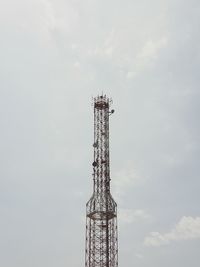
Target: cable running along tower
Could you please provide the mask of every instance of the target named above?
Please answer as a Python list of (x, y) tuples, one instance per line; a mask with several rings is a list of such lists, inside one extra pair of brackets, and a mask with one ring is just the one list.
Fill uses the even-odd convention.
[(94, 145), (93, 143), (94, 151), (93, 174), (93, 192), (92, 196), (86, 205), (86, 240), (85, 263), (85, 267), (118, 267), (118, 251), (117, 228), (117, 205), (110, 193), (110, 173), (109, 150), (109, 117), (115, 110), (109, 110), (111, 102), (111, 100), (105, 96), (101, 95), (94, 98)]

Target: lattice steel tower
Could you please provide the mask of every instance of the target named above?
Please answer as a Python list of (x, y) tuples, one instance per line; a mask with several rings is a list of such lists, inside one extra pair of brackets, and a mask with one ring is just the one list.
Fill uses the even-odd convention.
[(111, 102), (111, 100), (105, 96), (101, 95), (94, 98), (94, 145), (93, 143), (94, 151), (93, 174), (93, 195), (87, 203), (86, 206), (86, 240), (85, 263), (85, 267), (118, 267), (118, 251), (117, 228), (117, 204), (113, 199), (110, 192), (110, 174), (109, 151), (109, 117), (115, 110), (109, 110)]

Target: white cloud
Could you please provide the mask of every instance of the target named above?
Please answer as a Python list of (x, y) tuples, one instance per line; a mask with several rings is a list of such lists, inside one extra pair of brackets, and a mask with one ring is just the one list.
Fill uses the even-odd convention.
[(81, 62), (77, 61), (73, 64), (73, 67), (76, 69), (80, 69), (81, 64), (79, 63)]
[(141, 50), (136, 57), (136, 68), (138, 71), (142, 71), (145, 67), (150, 66), (151, 66), (158, 57), (159, 54), (161, 49), (165, 47), (166, 47), (168, 40), (166, 36), (164, 36), (157, 40), (147, 40), (143, 47), (142, 46)]
[(49, 41), (53, 38), (52, 33), (57, 32), (61, 33), (63, 36), (66, 34), (73, 32), (74, 28), (76, 27), (79, 20), (79, 15), (77, 10), (68, 2), (66, 2), (62, 5), (57, 5), (56, 1), (44, 0), (37, 0), (34, 5), (36, 10), (32, 15), (32, 27), (34, 26), (38, 32), (42, 33), (43, 38), (47, 39)]
[(158, 232), (151, 232), (150, 235), (145, 238), (144, 243), (147, 246), (159, 246), (168, 244), (173, 241), (186, 240), (199, 239), (200, 237), (200, 217), (198, 217), (194, 218), (189, 216), (189, 217), (184, 216), (181, 219), (175, 226), (175, 227), (168, 232), (163, 234), (162, 234)]
[(140, 259), (140, 260), (144, 258), (143, 254), (139, 253), (137, 253), (135, 254), (136, 258)]
[(127, 79), (131, 79), (135, 77), (137, 73), (132, 71), (129, 71), (127, 74)]
[(161, 38), (160, 39), (155, 41), (151, 40), (148, 40), (145, 44), (138, 56), (138, 57), (143, 58), (156, 58), (159, 50), (160, 49), (163, 47), (165, 47), (167, 43), (167, 39), (165, 36)]
[(133, 209), (119, 209), (118, 214), (120, 215), (118, 215), (120, 222), (120, 223), (125, 224), (130, 224), (136, 222), (146, 221), (150, 221), (152, 218), (147, 212), (141, 209), (131, 210)]
[(139, 176), (133, 166), (127, 166), (127, 167), (114, 173), (113, 176), (112, 180), (113, 182), (113, 189), (114, 195), (118, 198), (119, 198), (125, 194), (127, 190), (131, 188), (132, 187), (142, 184), (144, 181), (144, 179)]

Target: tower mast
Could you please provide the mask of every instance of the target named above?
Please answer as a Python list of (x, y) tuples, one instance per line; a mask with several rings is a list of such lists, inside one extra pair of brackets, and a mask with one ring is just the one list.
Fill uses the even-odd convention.
[(85, 267), (118, 267), (118, 251), (117, 228), (117, 205), (110, 193), (110, 171), (109, 148), (109, 115), (115, 111), (113, 110), (109, 111), (111, 100), (105, 96), (101, 95), (94, 98), (94, 145), (93, 143), (94, 151), (93, 172), (93, 192), (92, 196), (86, 205), (86, 240), (85, 263)]

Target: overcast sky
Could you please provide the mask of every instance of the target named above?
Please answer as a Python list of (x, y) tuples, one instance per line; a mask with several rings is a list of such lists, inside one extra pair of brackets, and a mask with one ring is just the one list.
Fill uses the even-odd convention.
[(85, 204), (92, 192), (92, 174), (93, 112), (91, 104), (91, 97), (103, 92), (113, 99), (113, 107), (116, 112), (110, 118), (111, 176), (112, 195), (118, 204), (119, 246), (119, 267), (178, 267), (200, 267), (200, 162), (200, 125), (199, 121), (200, 105), (200, 4), (199, 0), (36, 0), (0, 0), (0, 185), (0, 267), (84, 267), (85, 225)]

